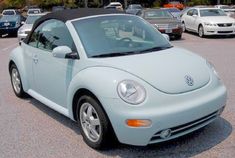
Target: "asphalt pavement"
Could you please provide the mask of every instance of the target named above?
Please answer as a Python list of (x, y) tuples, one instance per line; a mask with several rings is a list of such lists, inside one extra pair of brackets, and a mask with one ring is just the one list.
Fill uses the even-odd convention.
[(122, 158), (133, 157), (133, 158), (142, 157), (148, 158), (155, 157), (220, 157), (233, 158), (235, 154), (235, 134), (234, 130), (235, 126), (235, 38), (225, 37), (217, 37), (202, 39), (193, 34), (184, 33), (181, 40), (172, 41), (172, 44), (192, 51), (205, 58), (214, 64), (221, 78), (225, 84), (228, 90), (228, 99), (226, 108), (221, 117), (209, 125), (188, 135), (166, 142), (144, 147), (138, 147), (119, 144), (115, 147), (105, 151), (96, 151), (87, 146), (82, 139), (80, 131), (75, 122), (52, 110), (36, 100), (32, 98), (20, 99), (15, 96), (11, 87), (8, 69), (8, 59), (10, 51), (19, 44), (17, 39), (8, 37), (0, 38), (0, 158), (72, 158), (74, 157), (83, 158), (124, 157)]

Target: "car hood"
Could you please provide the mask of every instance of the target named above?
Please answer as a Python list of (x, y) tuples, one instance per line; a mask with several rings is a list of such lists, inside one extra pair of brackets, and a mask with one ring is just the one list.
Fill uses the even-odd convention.
[(156, 19), (152, 20), (146, 19), (150, 24), (166, 24), (179, 23), (179, 22), (180, 21), (175, 18), (158, 18), (160, 19)]
[[(204, 59), (186, 50), (178, 48), (171, 48), (164, 50), (150, 53), (134, 55), (124, 56), (119, 57), (101, 58), (97, 59), (91, 58), (91, 60), (95, 60), (99, 62), (99, 66), (103, 66), (110, 67), (122, 70), (127, 72), (140, 78), (148, 83), (160, 91), (170, 94), (175, 94), (184, 93), (190, 91), (195, 90), (204, 86), (208, 83), (210, 79), (210, 75), (209, 70), (206, 63)], [(186, 81), (189, 76), (193, 79), (193, 85), (189, 85)]]
[(232, 18), (228, 16), (212, 16), (210, 17), (202, 17), (203, 22), (219, 23), (234, 23), (235, 21), (235, 19)]
[(28, 31), (32, 30), (33, 25), (31, 24), (26, 24), (22, 25), (23, 26), (19, 29), (22, 31)]

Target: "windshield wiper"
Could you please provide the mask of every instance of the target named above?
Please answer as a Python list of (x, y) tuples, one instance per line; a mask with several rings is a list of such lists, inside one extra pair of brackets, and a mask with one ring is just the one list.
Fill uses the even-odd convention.
[(154, 51), (158, 51), (170, 48), (174, 47), (172, 46), (168, 46), (166, 47), (155, 47), (147, 49), (140, 51), (140, 53), (150, 52)]
[(121, 56), (130, 55), (134, 53), (135, 52), (117, 52), (115, 53), (110, 53), (97, 55), (90, 56), (93, 58), (97, 58), (108, 57), (112, 57)]
[(121, 52), (110, 53), (104, 54), (90, 56), (93, 58), (97, 58), (110, 57), (123, 56), (128, 55), (132, 55), (145, 53), (147, 52), (158, 51), (166, 49), (173, 47), (174, 46), (169, 46), (165, 47), (154, 47), (149, 49), (138, 51)]

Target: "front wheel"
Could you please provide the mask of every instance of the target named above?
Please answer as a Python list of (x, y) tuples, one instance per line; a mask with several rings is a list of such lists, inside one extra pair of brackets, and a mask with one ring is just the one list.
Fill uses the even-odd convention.
[(114, 137), (113, 136), (114, 134), (110, 123), (109, 120), (101, 107), (100, 103), (97, 100), (90, 96), (86, 95), (84, 95), (78, 100), (77, 113), (78, 123), (81, 128), (81, 133), (86, 144), (95, 149), (102, 149), (106, 147), (110, 144)]
[(199, 37), (203, 38), (204, 36), (204, 29), (202, 25), (200, 25), (198, 31), (198, 33)]
[(11, 82), (14, 92), (16, 95), (17, 96), (21, 98), (25, 97), (26, 95), (26, 94), (23, 89), (22, 83), (19, 71), (18, 70), (18, 69), (15, 64), (12, 64), (10, 68), (10, 72)]

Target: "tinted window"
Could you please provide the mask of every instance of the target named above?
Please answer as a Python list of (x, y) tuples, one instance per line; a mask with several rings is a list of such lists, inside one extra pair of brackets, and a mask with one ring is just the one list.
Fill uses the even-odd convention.
[(5, 10), (7, 11), (3, 11), (3, 15), (15, 15), (15, 11), (11, 10)]
[(192, 16), (193, 14), (193, 10), (189, 10), (187, 13), (187, 15)]
[(30, 45), (44, 50), (51, 51), (56, 47), (59, 46), (67, 46), (71, 48), (72, 50), (76, 52), (76, 49), (71, 36), (66, 26), (63, 22), (56, 20), (48, 20), (40, 25), (33, 33), (30, 39), (29, 44)]
[(193, 15), (198, 15), (198, 12), (195, 8), (193, 11)]

